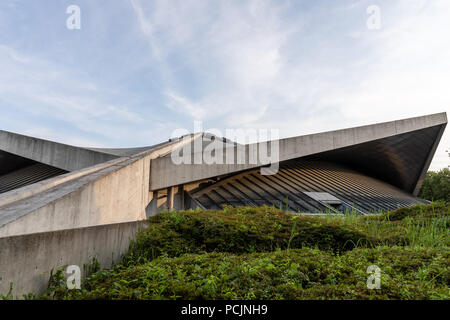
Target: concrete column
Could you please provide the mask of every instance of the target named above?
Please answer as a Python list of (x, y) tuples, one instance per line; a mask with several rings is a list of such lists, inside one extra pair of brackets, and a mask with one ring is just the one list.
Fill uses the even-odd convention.
[(180, 194), (180, 210), (184, 210), (185, 209), (184, 190), (184, 185), (179, 185), (178, 187), (178, 191)]
[(174, 199), (175, 187), (171, 186), (173, 187), (169, 187), (167, 191), (167, 201), (168, 201), (167, 205), (169, 210), (172, 210), (174, 206)]

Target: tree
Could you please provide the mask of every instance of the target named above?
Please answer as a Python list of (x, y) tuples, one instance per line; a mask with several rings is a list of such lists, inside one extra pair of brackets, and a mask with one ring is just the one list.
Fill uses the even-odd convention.
[(431, 171), (427, 172), (424, 179), (419, 195), (421, 198), (432, 201), (441, 200), (448, 202), (450, 202), (450, 168), (444, 168), (437, 172)]

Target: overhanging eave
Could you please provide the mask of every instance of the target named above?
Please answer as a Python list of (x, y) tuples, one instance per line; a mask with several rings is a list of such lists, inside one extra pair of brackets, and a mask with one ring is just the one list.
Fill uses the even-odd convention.
[[(439, 113), (430, 115), (394, 121), (321, 133), (283, 139), (279, 139), (279, 158), (280, 162), (314, 155), (353, 146), (381, 140), (438, 126), (445, 126), (447, 122), (446, 113)], [(150, 180), (150, 190), (156, 190), (222, 175), (228, 174), (262, 166), (262, 163), (252, 164), (248, 163), (242, 164), (175, 164), (169, 156), (152, 160)], [(254, 145), (245, 145), (246, 161), (248, 161), (248, 153)], [(425, 152), (432, 157), (432, 145), (436, 143), (437, 137)], [(424, 160), (420, 165), (420, 172), (427, 169), (427, 164)], [(420, 179), (417, 174), (415, 186)], [(408, 192), (413, 192), (414, 186), (411, 190), (408, 186)], [(236, 146), (233, 152), (237, 152)], [(353, 155), (357, 158), (358, 154)]]

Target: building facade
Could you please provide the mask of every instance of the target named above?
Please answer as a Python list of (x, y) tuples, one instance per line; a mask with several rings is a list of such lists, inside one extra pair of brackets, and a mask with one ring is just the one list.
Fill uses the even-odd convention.
[[(338, 214), (351, 211), (363, 215), (426, 202), (416, 197), (447, 123), (446, 113), (430, 115), (272, 141), (277, 147), (277, 161), (250, 161), (254, 151), (261, 147), (257, 144), (241, 145), (235, 142), (202, 133), (196, 133), (147, 147), (120, 149), (81, 148), (0, 130), (0, 260), (0, 277), (18, 284), (17, 293), (41, 290), (45, 284), (41, 273), (58, 265), (88, 262), (89, 256), (96, 255), (104, 265), (110, 265), (119, 257), (111, 258), (111, 252), (123, 252), (143, 221), (150, 216), (164, 209), (218, 209), (225, 205), (275, 206), (297, 213), (310, 213), (330, 212)], [(231, 162), (223, 156), (223, 162), (207, 163), (200, 161), (174, 162), (173, 154), (181, 154), (190, 159), (203, 159), (211, 142), (235, 155)], [(8, 282), (1, 281), (0, 293), (8, 289)], [(37, 253), (48, 256), (42, 262)]]

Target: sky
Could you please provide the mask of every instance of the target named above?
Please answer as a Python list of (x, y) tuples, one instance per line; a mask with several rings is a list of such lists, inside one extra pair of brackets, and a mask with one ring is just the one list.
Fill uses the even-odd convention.
[[(278, 129), (281, 138), (450, 111), (450, 0), (371, 0), (303, 1), (299, 0), (251, 1), (164, 0), (160, 1), (56, 0), (36, 1), (2, 0), (0, 7), (0, 129), (85, 147), (128, 147), (152, 145), (167, 140), (176, 129), (194, 130), (194, 121), (202, 121), (204, 129), (216, 128), (225, 134), (226, 129)], [(450, 133), (447, 127), (430, 168), (435, 171), (449, 166)], [(73, 11), (66, 12), (72, 4), (80, 9), (80, 28), (67, 28), (68, 20), (73, 23)]]

